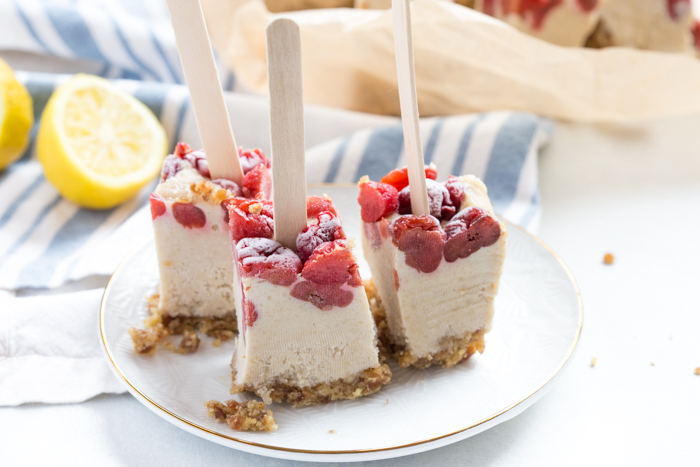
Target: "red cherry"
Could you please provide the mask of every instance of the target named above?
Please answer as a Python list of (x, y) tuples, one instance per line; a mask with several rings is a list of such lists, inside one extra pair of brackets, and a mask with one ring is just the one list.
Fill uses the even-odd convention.
[(297, 275), (302, 269), (302, 264), (298, 256), (291, 250), (272, 239), (251, 237), (240, 240), (236, 245), (236, 254), (241, 266), (241, 271), (244, 276), (250, 277), (255, 276), (277, 285), (289, 286), (296, 281)]
[(174, 155), (181, 159), (183, 159), (185, 155), (186, 154), (190, 153), (193, 151), (192, 149), (187, 143), (183, 142), (178, 142), (176, 145), (174, 152)]
[(243, 150), (242, 148), (239, 148), (239, 157), (242, 169), (244, 174), (248, 173), (251, 170), (261, 164), (263, 164), (269, 169), (271, 166), (271, 162), (265, 155), (262, 150), (258, 149)]
[(268, 200), (260, 199), (251, 200), (243, 198), (231, 198), (224, 201), (229, 214), (229, 228), (232, 241), (236, 243), (242, 239), (248, 237), (255, 237), (272, 238), (274, 233), (272, 202)]
[(348, 249), (344, 240), (331, 241), (322, 244), (316, 248), (311, 256), (306, 262), (301, 273), (302, 277), (310, 281), (321, 284), (340, 284), (350, 281), (352, 286), (357, 286), (359, 279), (358, 267), (350, 250)]
[(182, 157), (183, 159), (189, 162), (191, 166), (197, 170), (203, 177), (207, 178), (211, 177), (207, 159), (203, 150), (191, 151), (193, 152), (185, 153)]
[[(442, 184), (430, 179), (426, 179), (426, 185), (429, 202), (430, 215), (440, 220), (445, 216), (450, 219), (455, 212), (448, 189)], [(399, 192), (399, 206), (398, 210), (399, 214), (412, 214), (410, 191), (410, 187), (407, 186)]]
[(331, 199), (326, 197), (314, 196), (308, 196), (307, 199), (307, 218), (312, 218), (316, 217), (320, 213), (326, 211), (330, 212), (336, 216), (338, 215), (334, 205)]
[(421, 272), (429, 273), (437, 269), (441, 261), (446, 237), (437, 219), (428, 215), (418, 216), (408, 215), (396, 218), (392, 224), (393, 243), (406, 255), (406, 264)]
[(501, 232), (500, 225), (497, 220), (487, 214), (483, 209), (472, 207), (461, 211), (449, 222), (445, 225), (445, 233), (447, 238), (444, 249), (444, 256), (447, 262), (453, 262), (460, 258), (466, 258), (483, 247), (489, 246), (495, 243), (499, 239)]
[(174, 155), (168, 155), (164, 160), (162, 168), (160, 177), (160, 181), (162, 182), (176, 175), (181, 169), (181, 159)]
[[(407, 166), (400, 169), (396, 169), (390, 172), (381, 179), (380, 182), (392, 185), (399, 191), (409, 185), (408, 172)], [(431, 167), (425, 165), (425, 178), (435, 180), (437, 177), (437, 171)]]
[(211, 181), (217, 184), (222, 188), (230, 192), (231, 196), (239, 197), (242, 196), (242, 191), (240, 187), (235, 182), (225, 179), (216, 179)]
[(186, 228), (192, 229), (193, 228), (202, 228), (206, 223), (206, 215), (202, 210), (191, 203), (184, 203), (176, 202), (172, 204), (172, 211), (176, 221)]
[(450, 175), (445, 183), (445, 186), (449, 193), (452, 205), (458, 209), (461, 205), (465, 197), (464, 183), (457, 177)]
[(158, 217), (166, 213), (166, 207), (164, 198), (155, 192), (150, 195), (149, 199), (150, 203), (152, 218), (153, 221)]
[(259, 164), (244, 175), (242, 185), (243, 195), (247, 198), (252, 198), (259, 194), (261, 194), (263, 198), (268, 199), (270, 198), (272, 187), (271, 175), (269, 169), (263, 164)]
[(383, 217), (391, 214), (397, 210), (398, 206), (398, 191), (391, 185), (369, 181), (361, 183), (358, 199), (361, 209), (361, 217), (364, 222), (375, 222)]
[(252, 327), (256, 321), (258, 317), (258, 313), (254, 304), (254, 303), (244, 298), (243, 306), (244, 314), (244, 321), (245, 329)]
[(327, 311), (331, 310), (334, 306), (341, 307), (345, 307), (352, 303), (354, 296), (353, 291), (341, 288), (343, 284), (321, 284), (309, 281), (300, 281), (295, 284), (290, 293), (295, 298), (312, 303), (313, 305), (322, 310)]
[(346, 238), (339, 219), (332, 212), (322, 212), (317, 215), (317, 223), (313, 223), (307, 226), (298, 236), (296, 241), (297, 253), (303, 262), (307, 261), (317, 247), (323, 243)]

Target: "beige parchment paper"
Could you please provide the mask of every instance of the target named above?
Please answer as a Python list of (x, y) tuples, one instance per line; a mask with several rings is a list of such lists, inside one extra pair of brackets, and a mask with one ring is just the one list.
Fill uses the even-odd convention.
[[(422, 116), (447, 115), (496, 110), (520, 110), (562, 120), (582, 122), (631, 122), (642, 119), (700, 112), (700, 61), (690, 56), (617, 48), (597, 50), (556, 46), (528, 36), (497, 20), (456, 4), (437, 0), (415, 0), (412, 4), (412, 14), (419, 109)], [(283, 15), (299, 22), (302, 32), (304, 94), (305, 102), (376, 114), (399, 115), (391, 10), (331, 9), (309, 10), (272, 15), (261, 0), (203, 0), (205, 13), (215, 47), (243, 83), (257, 92), (267, 93), (265, 37), (265, 28), (271, 18)]]

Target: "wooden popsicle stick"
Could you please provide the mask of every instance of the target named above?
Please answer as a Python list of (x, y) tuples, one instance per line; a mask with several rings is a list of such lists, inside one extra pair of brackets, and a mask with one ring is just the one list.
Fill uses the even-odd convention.
[(199, 0), (166, 0), (186, 81), (189, 89), (197, 125), (204, 148), (212, 179), (228, 179), (242, 186), (243, 173), (238, 156), (238, 152), (225, 103), (203, 14)]
[(300, 31), (298, 26), (293, 20), (281, 18), (273, 21), (267, 26), (266, 34), (267, 46), (267, 65), (270, 101), (270, 120), (273, 185), (273, 205), (275, 229), (275, 239), (283, 245), (296, 251), (296, 237), (307, 226), (304, 129)]
[(392, 0), (394, 39), (400, 106), (409, 181), (412, 213), (416, 215), (426, 215), (430, 214), (424, 165), (424, 159), (421, 141), (415, 75), (410, 10), (410, 0)]

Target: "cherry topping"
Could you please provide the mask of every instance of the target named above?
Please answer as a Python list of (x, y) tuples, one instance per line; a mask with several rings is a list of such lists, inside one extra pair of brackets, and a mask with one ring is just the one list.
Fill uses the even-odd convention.
[(193, 168), (194, 168), (204, 177), (209, 178), (211, 177), (207, 159), (203, 150), (198, 150), (184, 154), (183, 159), (189, 162)]
[(181, 169), (181, 159), (174, 155), (168, 155), (164, 160), (162, 168), (160, 177), (160, 181), (162, 182), (176, 175)]
[(269, 169), (267, 168), (265, 164), (259, 164), (244, 175), (242, 183), (243, 185), (242, 189), (244, 197), (252, 198), (261, 193), (263, 198), (267, 199), (270, 197), (272, 188), (272, 183)]
[(331, 199), (325, 196), (324, 197), (316, 196), (308, 196), (307, 199), (307, 218), (312, 218), (316, 217), (320, 213), (326, 211), (330, 212), (336, 216), (338, 215), (334, 205)]
[[(426, 183), (429, 201), (430, 215), (438, 219), (451, 218), (455, 212), (455, 208), (452, 202), (450, 193), (444, 185), (433, 180), (427, 178)], [(399, 194), (399, 214), (412, 214), (410, 191), (410, 187), (406, 186)]]
[(249, 237), (239, 241), (236, 246), (237, 256), (240, 263), (242, 274), (249, 277), (254, 276), (268, 281), (276, 285), (288, 286), (295, 282), (298, 274), (302, 269), (302, 263), (297, 255), (291, 250), (285, 247), (275, 240), (264, 238)]
[(339, 219), (332, 212), (323, 212), (317, 215), (317, 223), (313, 223), (307, 226), (298, 236), (296, 241), (297, 253), (303, 262), (307, 261), (317, 247), (323, 243), (346, 238)]
[(191, 203), (184, 203), (176, 202), (172, 204), (172, 211), (176, 221), (186, 228), (202, 228), (206, 223), (206, 215), (202, 210)]
[(149, 199), (150, 203), (152, 218), (153, 221), (158, 217), (166, 213), (166, 207), (164, 198), (155, 192), (150, 195)]
[(211, 182), (215, 183), (224, 189), (234, 194), (232, 195), (238, 197), (242, 196), (242, 191), (240, 187), (235, 182), (225, 179), (216, 179)]
[(450, 195), (450, 199), (452, 204), (456, 209), (459, 209), (465, 197), (464, 183), (457, 177), (450, 175), (445, 183), (445, 186), (448, 191)]
[(429, 273), (437, 269), (442, 259), (442, 255), (446, 237), (435, 217), (426, 215), (420, 216), (407, 215), (396, 218), (392, 224), (393, 243), (406, 255), (406, 264), (421, 272)]
[(309, 302), (318, 308), (325, 311), (331, 310), (333, 306), (346, 307), (352, 302), (354, 295), (352, 290), (342, 289), (342, 284), (321, 284), (308, 281), (300, 281), (295, 284), (290, 293), (295, 298)]
[(358, 199), (361, 209), (361, 217), (364, 222), (375, 222), (383, 217), (391, 214), (397, 210), (398, 206), (398, 192), (392, 185), (370, 181), (361, 182)]
[(184, 142), (178, 142), (176, 145), (174, 152), (174, 155), (181, 159), (183, 159), (186, 154), (193, 152), (192, 148), (186, 143)]
[(352, 286), (359, 286), (361, 282), (357, 265), (350, 250), (348, 249), (344, 240), (339, 240), (331, 242), (327, 242), (317, 247), (311, 256), (306, 262), (301, 273), (302, 277), (310, 281), (321, 284), (341, 284), (347, 282)]
[(453, 262), (460, 258), (466, 258), (481, 248), (489, 246), (495, 243), (500, 236), (501, 232), (500, 226), (497, 220), (487, 214), (483, 209), (473, 207), (460, 211), (445, 227), (445, 232), (447, 239), (444, 249), (444, 254), (446, 261)]
[[(390, 172), (381, 179), (380, 182), (392, 185), (399, 191), (408, 186), (409, 184), (407, 167), (396, 169)], [(437, 177), (437, 173), (435, 169), (429, 166), (425, 166), (425, 175), (427, 179), (435, 180)]]
[(271, 166), (271, 162), (264, 154), (260, 149), (243, 150), (242, 148), (239, 148), (239, 157), (242, 169), (244, 174), (248, 173), (251, 170), (261, 164), (263, 164), (269, 169)]
[(274, 231), (272, 204), (271, 200), (259, 199), (231, 198), (224, 201), (225, 206), (228, 210), (229, 216), (230, 235), (233, 242), (237, 242), (242, 239), (248, 237), (255, 237), (272, 238)]

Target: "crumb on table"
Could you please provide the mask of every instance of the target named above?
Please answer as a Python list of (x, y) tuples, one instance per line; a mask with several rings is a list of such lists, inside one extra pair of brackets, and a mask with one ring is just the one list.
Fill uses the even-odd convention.
[(612, 253), (607, 253), (604, 255), (603, 262), (606, 265), (611, 265), (613, 264), (615, 259)]
[(209, 416), (214, 418), (218, 422), (226, 422), (232, 429), (240, 431), (273, 431), (279, 428), (273, 417), (273, 412), (270, 410), (265, 410), (266, 407), (264, 403), (257, 401), (251, 401), (240, 403), (234, 400), (229, 400), (224, 403), (214, 400), (210, 400), (205, 404)]
[(698, 368), (695, 368), (694, 373), (696, 375), (700, 375), (700, 367), (696, 367)]
[(329, 434), (336, 434), (336, 431), (334, 430), (329, 430)]
[(591, 358), (590, 366), (591, 368), (595, 367), (597, 360), (596, 356)]

